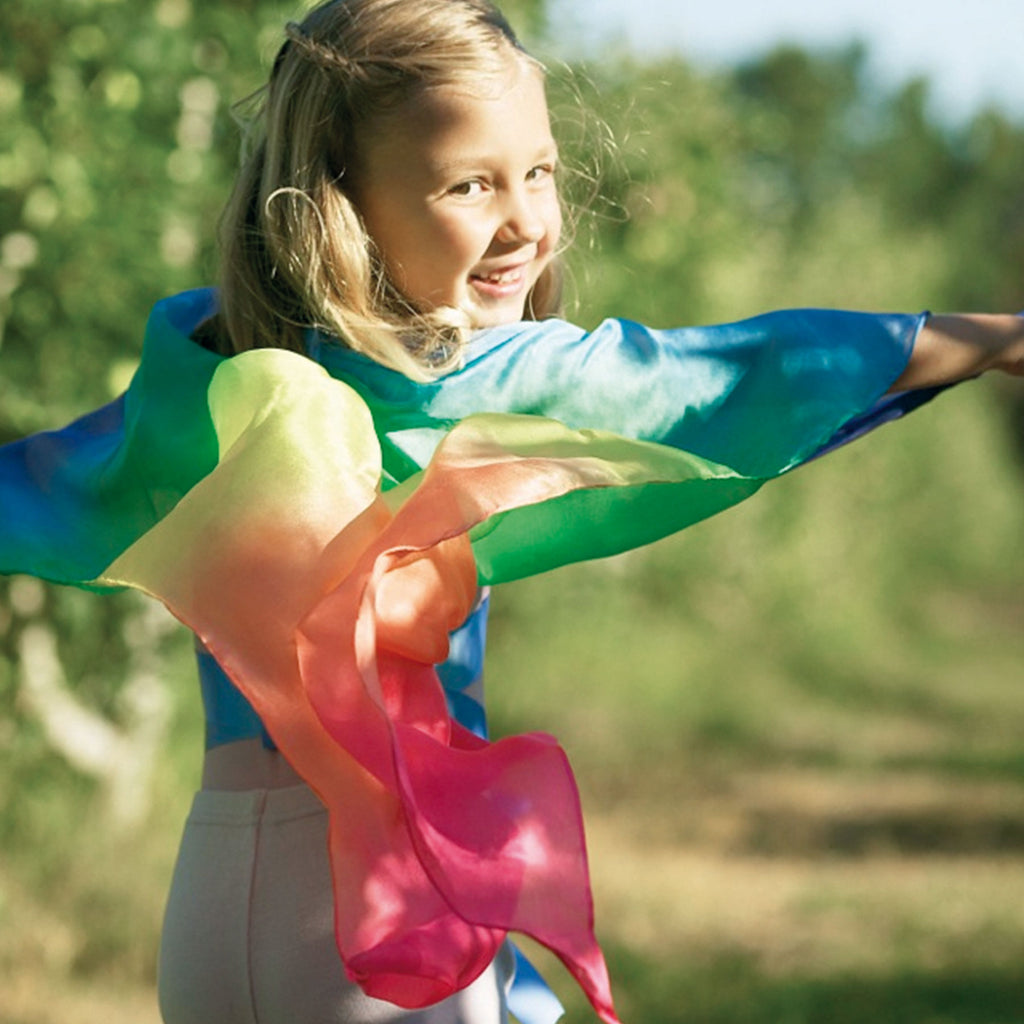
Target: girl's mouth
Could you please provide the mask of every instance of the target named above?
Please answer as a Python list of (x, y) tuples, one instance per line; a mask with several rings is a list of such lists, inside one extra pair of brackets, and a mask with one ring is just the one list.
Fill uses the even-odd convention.
[(490, 297), (501, 298), (512, 296), (518, 293), (525, 283), (525, 264), (512, 268), (499, 270), (486, 274), (470, 274), (470, 281), (477, 290)]

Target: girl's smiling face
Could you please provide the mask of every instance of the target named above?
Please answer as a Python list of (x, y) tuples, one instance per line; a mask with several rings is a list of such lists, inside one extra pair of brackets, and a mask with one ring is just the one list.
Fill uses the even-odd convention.
[(479, 87), (445, 86), (429, 89), (380, 120), (381, 128), (365, 127), (360, 138), (358, 166), (354, 171), (351, 195), (396, 287), (420, 310), (454, 307), (467, 314), (471, 327), (487, 327), (523, 319), (528, 294), (554, 253), (561, 229), (561, 212), (554, 175), (558, 152), (551, 133), (542, 77), (538, 69), (522, 58), (511, 57), (507, 76)]

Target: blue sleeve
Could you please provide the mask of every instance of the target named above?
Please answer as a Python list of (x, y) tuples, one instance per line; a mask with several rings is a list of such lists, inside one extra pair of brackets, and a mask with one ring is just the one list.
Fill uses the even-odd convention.
[(219, 358), (190, 341), (187, 332), (210, 305), (210, 292), (194, 292), (158, 304), (151, 315), (141, 365), (126, 395), (58, 430), (38, 433), (0, 448), (0, 573), (28, 572), (53, 581), (79, 584), (93, 580), (124, 550), (172, 508), (204, 472), (217, 464), (217, 444), (207, 404), (207, 387)]
[(451, 423), (474, 412), (511, 412), (549, 416), (577, 429), (603, 429), (629, 438), (666, 444), (729, 466), (748, 476), (772, 476), (803, 461), (826, 445), (850, 419), (868, 414), (904, 369), (925, 316), (813, 310), (778, 311), (727, 325), (659, 330), (624, 320), (607, 320), (590, 333), (561, 320), (521, 323), (480, 332), (471, 342), (465, 367), (439, 381), (421, 385), (334, 346), (324, 346), (324, 364), (363, 392), (378, 418), (379, 431), (421, 466)]
[[(506, 344), (523, 352), (502, 375), (501, 385), (524, 397), (518, 401), (571, 426), (603, 429), (632, 438), (663, 443), (730, 466), (750, 476), (779, 472), (827, 442), (842, 424), (872, 408), (904, 369), (923, 319), (919, 316), (877, 315), (826, 310), (778, 311), (727, 325), (656, 330), (629, 321), (607, 320), (591, 333), (575, 335), (556, 328), (545, 338), (542, 324), (509, 338)], [(482, 359), (478, 376), (489, 374)], [(470, 363), (465, 373), (472, 378), (476, 366)]]

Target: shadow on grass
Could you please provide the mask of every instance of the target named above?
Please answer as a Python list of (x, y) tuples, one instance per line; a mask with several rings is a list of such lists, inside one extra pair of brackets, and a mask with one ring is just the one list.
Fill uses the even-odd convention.
[[(882, 976), (845, 975), (813, 979), (765, 977), (748, 958), (739, 955), (722, 957), (700, 967), (643, 957), (615, 947), (608, 951), (619, 1015), (626, 1024), (823, 1024), (1022, 1024), (1024, 1020), (1024, 968), (975, 967), (931, 972), (911, 969)], [(567, 1024), (579, 1024), (594, 1018), (582, 1008), (573, 1006), (567, 1016)]]
[(990, 856), (1016, 854), (1024, 850), (1024, 812), (944, 806), (936, 809), (868, 809), (856, 814), (805, 813), (797, 809), (755, 810), (749, 814), (744, 841), (744, 849), (765, 856), (787, 856), (828, 855), (834, 857), (864, 857), (881, 850), (897, 851), (905, 855), (928, 856)]

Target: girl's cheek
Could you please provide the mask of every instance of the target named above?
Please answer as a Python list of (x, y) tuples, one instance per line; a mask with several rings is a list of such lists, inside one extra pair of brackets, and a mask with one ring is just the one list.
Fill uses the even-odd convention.
[(557, 194), (553, 192), (545, 219), (548, 226), (548, 243), (552, 249), (556, 247), (560, 238), (563, 222), (562, 207)]
[(434, 236), (436, 241), (454, 247), (464, 247), (479, 236), (486, 236), (486, 229), (477, 219), (470, 216), (451, 214), (438, 219), (434, 226)]

